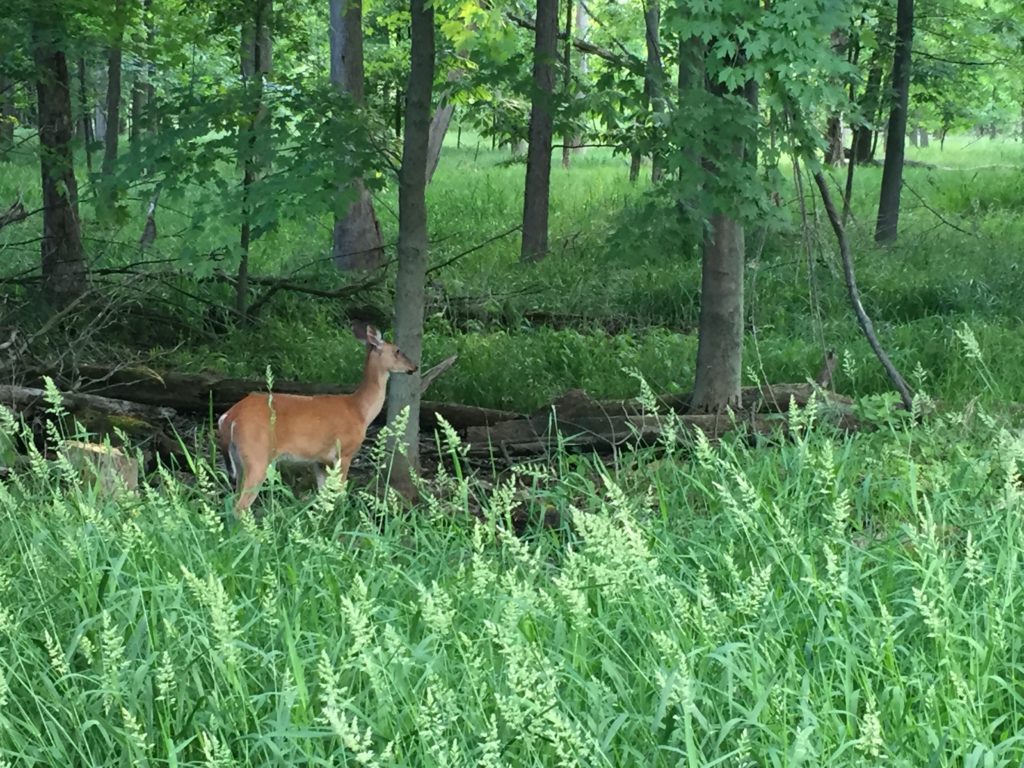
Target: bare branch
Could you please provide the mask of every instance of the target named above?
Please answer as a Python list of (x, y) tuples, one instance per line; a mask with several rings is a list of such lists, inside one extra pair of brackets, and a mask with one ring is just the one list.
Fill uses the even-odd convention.
[(862, 304), (856, 282), (851, 251), (846, 233), (840, 217), (832, 201), (827, 182), (821, 171), (817, 170), (812, 174), (818, 187), (827, 214), (837, 238), (850, 300), (861, 327), (871, 347), (882, 364), (895, 388), (899, 393), (904, 406), (909, 411), (913, 409), (913, 399), (907, 384), (880, 344), (874, 330), (873, 325)]
[(430, 369), (422, 375), (420, 387), (420, 391), (421, 395), (425, 392), (430, 385), (441, 375), (454, 365), (458, 358), (458, 355), (452, 355)]

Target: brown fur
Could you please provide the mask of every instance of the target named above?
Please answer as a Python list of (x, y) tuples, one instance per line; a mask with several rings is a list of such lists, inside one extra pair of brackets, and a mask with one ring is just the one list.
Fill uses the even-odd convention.
[(342, 481), (346, 478), (352, 460), (364, 441), (367, 428), (383, 407), (389, 373), (414, 373), (418, 367), (394, 345), (384, 342), (377, 330), (371, 326), (354, 325), (355, 337), (367, 342), (367, 354), (362, 381), (353, 394), (309, 396), (281, 394), (252, 393), (237, 403), (220, 418), (218, 425), (218, 443), (226, 458), (240, 493), (234, 510), (247, 509), (253, 502), (272, 462), (279, 459), (313, 465), (319, 486), (323, 485), (326, 466), (340, 467)]

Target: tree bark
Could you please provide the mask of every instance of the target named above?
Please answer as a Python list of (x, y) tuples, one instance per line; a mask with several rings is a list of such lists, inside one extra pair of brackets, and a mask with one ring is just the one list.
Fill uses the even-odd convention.
[(87, 274), (82, 245), (78, 211), (77, 189), (71, 144), (73, 123), (71, 109), (70, 78), (64, 49), (66, 32), (61, 25), (59, 9), (48, 7), (41, 9), (33, 29), (33, 56), (37, 72), (37, 92), (43, 213), (43, 234), (41, 246), (41, 261), (44, 297), (58, 308), (65, 307), (85, 291)]
[[(335, 265), (342, 271), (371, 270), (381, 267), (385, 259), (379, 223), (369, 194), (362, 179), (358, 178), (349, 182), (347, 191), (356, 195), (344, 216), (336, 217), (333, 230), (332, 252)], [(364, 103), (364, 69), (362, 19), (362, 0), (329, 0), (330, 29), (330, 80), (342, 93), (346, 93), (357, 106)]]
[(90, 175), (93, 171), (92, 152), (91, 145), (93, 141), (92, 122), (90, 104), (87, 91), (86, 64), (84, 57), (78, 57), (79, 105), (80, 112), (79, 129), (84, 146), (87, 170)]
[(143, 18), (146, 29), (147, 57), (147, 72), (145, 89), (146, 119), (147, 130), (153, 133), (157, 131), (158, 122), (157, 107), (155, 95), (155, 84), (156, 66), (154, 58), (156, 29), (152, 9), (153, 0), (143, 0)]
[(106, 103), (107, 128), (101, 169), (103, 193), (100, 200), (100, 209), (108, 214), (116, 203), (116, 189), (113, 178), (118, 153), (120, 122), (122, 59), (123, 34), (125, 25), (125, 0), (115, 0), (114, 15), (111, 44), (108, 53), (108, 73)]
[(913, 36), (913, 0), (898, 0), (896, 33), (891, 83), (893, 95), (886, 138), (886, 149), (875, 236), (876, 243), (893, 242), (897, 238), (906, 134), (908, 100), (909, 94)]
[[(564, 43), (562, 57), (563, 76), (562, 91), (563, 100), (569, 101), (572, 83), (572, 70), (573, 8), (573, 0), (565, 0), (565, 10)], [(563, 168), (568, 169), (570, 165), (571, 149), (573, 138), (570, 134), (563, 135), (562, 162)], [(577, 1), (577, 5), (583, 4)]]
[[(575, 35), (576, 41), (583, 41), (586, 35), (588, 24), (588, 16), (583, 2), (577, 1), (575, 15)], [(566, 141), (567, 146), (563, 148), (563, 166), (568, 168), (571, 161), (571, 155), (584, 152), (583, 139), (579, 132), (575, 132), (571, 138)], [(588, 56), (584, 54), (579, 57), (577, 68), (581, 82), (585, 83), (588, 70)]]
[(14, 126), (15, 122), (13, 106), (13, 97), (15, 85), (12, 80), (0, 74), (0, 162), (8, 160), (7, 156), (14, 143)]
[(872, 126), (877, 119), (882, 101), (882, 83), (884, 56), (883, 51), (888, 41), (892, 22), (883, 22), (876, 36), (876, 47), (870, 58), (868, 76), (861, 104), (863, 122), (853, 128), (851, 162), (862, 164), (870, 162), (874, 155), (874, 140), (875, 132)]
[(131, 111), (129, 133), (129, 139), (130, 145), (134, 146), (138, 141), (142, 133), (144, 119), (146, 87), (141, 72), (137, 72), (133, 79), (131, 97)]
[[(647, 56), (645, 75), (645, 88), (652, 111), (657, 116), (665, 111), (664, 83), (664, 69), (661, 57), (659, 30), (661, 14), (659, 0), (648, 0), (644, 13)], [(660, 153), (656, 150), (652, 152), (652, 182), (657, 183), (664, 177), (664, 162)]]
[[(431, 102), (435, 65), (434, 4), (428, 0), (411, 0), (411, 48), (402, 161), (399, 176), (399, 234), (395, 305), (395, 341), (412, 360), (421, 363), (428, 242), (427, 212), (425, 195)], [(395, 437), (402, 442), (405, 454), (396, 454), (392, 470), (392, 484), (410, 496), (413, 488), (410, 472), (419, 470), (419, 428), (421, 397), (420, 374), (416, 373), (393, 377), (388, 400), (388, 420), (391, 424), (405, 408), (409, 409), (405, 433)]]
[(558, 0), (538, 0), (533, 66), (533, 94), (529, 127), (529, 141), (524, 199), (521, 261), (534, 261), (543, 258), (548, 250), (548, 226), (553, 124), (554, 65), (557, 55), (558, 15)]
[[(704, 236), (702, 255), (702, 273), (696, 370), (691, 410), (698, 413), (718, 412), (739, 406), (741, 395), (744, 301), (744, 271), (745, 249), (743, 224), (732, 215), (717, 209), (711, 214)], [(731, 147), (722, 147), (719, 151), (730, 154), (745, 163), (756, 165), (756, 152), (743, 141), (735, 141)], [(756, 84), (752, 80), (731, 95), (743, 96), (750, 108), (756, 111), (758, 96)], [(724, 100), (730, 92), (718, 81), (705, 85), (714, 97)], [(712, 175), (719, 172), (714, 158), (705, 157), (702, 161), (706, 173)]]
[(711, 216), (703, 247), (697, 362), (692, 408), (693, 412), (715, 412), (739, 406), (742, 365), (744, 295), (743, 284), (744, 262), (744, 228), (738, 221), (723, 213), (716, 213)]
[(249, 299), (249, 259), (252, 234), (251, 220), (252, 214), (252, 185), (257, 181), (260, 164), (256, 149), (257, 137), (266, 109), (263, 101), (264, 77), (270, 72), (272, 58), (270, 24), (272, 9), (272, 0), (255, 0), (252, 20), (241, 25), (240, 68), (244, 85), (251, 94), (251, 112), (244, 128), (244, 134), (241, 226), (239, 239), (240, 257), (236, 283), (235, 308), (237, 318), (244, 321), (248, 317)]
[[(833, 166), (842, 164), (844, 160), (843, 131), (842, 116), (839, 112), (829, 115), (826, 131), (826, 138), (825, 163)], [(845, 56), (849, 45), (849, 36), (844, 28), (836, 28), (831, 34), (831, 46), (835, 56)]]

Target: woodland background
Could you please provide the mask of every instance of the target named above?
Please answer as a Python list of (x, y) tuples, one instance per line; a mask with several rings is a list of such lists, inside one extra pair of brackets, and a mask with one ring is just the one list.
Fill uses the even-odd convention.
[[(0, 358), (4, 403), (0, 441), (0, 764), (723, 765), (1018, 765), (1022, 763), (1022, 392), (1024, 9), (998, 0), (451, 2), (212, 0), (9, 0), (0, 23)], [(387, 421), (409, 407), (405, 428), (364, 445), (354, 482), (313, 495), (272, 479), (257, 520), (229, 516), (230, 493), (209, 438), (212, 419), (248, 387), (353, 386), (365, 353), (351, 336), (350, 319), (373, 320), (425, 369), (457, 354), (422, 402), (419, 376), (394, 378)], [(141, 461), (142, 483), (129, 495), (82, 477), (73, 446), (106, 439)], [(892, 362), (887, 373), (862, 330), (867, 326)]]

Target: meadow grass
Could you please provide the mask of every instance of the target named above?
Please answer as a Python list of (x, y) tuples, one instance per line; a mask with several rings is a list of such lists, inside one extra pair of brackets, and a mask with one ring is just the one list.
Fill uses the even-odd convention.
[[(754, 445), (728, 438), (715, 447), (697, 438), (668, 434), (659, 449), (624, 454), (612, 468), (585, 457), (562, 456), (550, 467), (522, 467), (495, 485), (444, 472), (408, 515), (370, 489), (329, 487), (315, 500), (297, 503), (277, 485), (263, 494), (263, 518), (223, 524), (227, 500), (202, 461), (193, 487), (165, 474), (132, 499), (101, 498), (65, 464), (31, 460), (31, 469), (0, 486), (0, 758), (5, 765), (754, 766), (1018, 766), (1024, 756), (1024, 647), (1024, 503), (1019, 472), (1024, 440), (982, 412), (946, 415), (915, 431), (881, 423), (878, 430), (844, 437), (816, 423), (814, 408), (793, 413), (792, 440)], [(511, 533), (512, 516), (528, 520), (521, 537)], [(555, 512), (562, 523), (543, 529), (539, 521)]]

